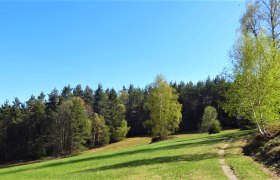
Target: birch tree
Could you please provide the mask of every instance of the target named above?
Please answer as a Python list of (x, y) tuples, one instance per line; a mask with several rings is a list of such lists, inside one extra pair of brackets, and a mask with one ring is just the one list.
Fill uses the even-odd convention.
[(181, 110), (182, 106), (178, 101), (178, 95), (175, 89), (169, 86), (167, 82), (161, 75), (157, 76), (155, 81), (152, 85), (149, 91), (145, 105), (145, 106), (150, 113), (150, 119), (145, 122), (145, 125), (150, 127), (152, 134), (156, 136), (165, 137), (173, 132), (178, 129), (182, 118)]
[(264, 136), (268, 134), (267, 127), (280, 122), (280, 69), (280, 55), (279, 50), (269, 38), (263, 35), (259, 36), (257, 39), (246, 35), (243, 35), (238, 41), (235, 46), (233, 54), (233, 63), (232, 73), (233, 83), (226, 95), (227, 101), (224, 105), (224, 109), (228, 112), (235, 115), (253, 121), (256, 125), (260, 133)]

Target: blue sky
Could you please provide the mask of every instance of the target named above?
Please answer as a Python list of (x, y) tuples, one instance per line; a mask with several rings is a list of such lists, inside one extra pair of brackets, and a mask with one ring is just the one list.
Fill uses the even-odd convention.
[(80, 83), (84, 88), (87, 84), (95, 89), (100, 82), (105, 87), (113, 87), (118, 90), (132, 83), (136, 86), (143, 87), (152, 82), (157, 74), (163, 74), (170, 81), (196, 81), (206, 79), (209, 74), (211, 78), (222, 72), (223, 68), (229, 64), (228, 53), (237, 37), (237, 32), (240, 17), (245, 10), (245, 1), (120, 1), (61, 1), (37, 2), (33, 1), (25, 2), (19, 1), (10, 2), (0, 1), (0, 105), (7, 99), (12, 101), (14, 97), (18, 97), (25, 102), (32, 94), (37, 95), (42, 91), (48, 94), (54, 88), (61, 90), (65, 84), (75, 86)]

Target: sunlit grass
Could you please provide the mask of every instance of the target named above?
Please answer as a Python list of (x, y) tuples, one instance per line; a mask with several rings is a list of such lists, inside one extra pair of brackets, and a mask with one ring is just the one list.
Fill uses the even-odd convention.
[[(150, 144), (150, 138), (136, 138), (128, 139), (123, 142), (113, 144), (103, 148), (90, 151), (80, 155), (68, 158), (48, 161), (39, 163), (18, 166), (0, 169), (0, 179), (213, 179), (217, 180), (222, 179), (227, 179), (223, 173), (219, 163), (218, 150), (222, 143), (232, 137), (239, 137), (249, 132), (244, 131), (230, 130), (216, 135), (200, 134), (193, 134), (179, 135), (172, 139), (156, 143)], [(253, 169), (246, 164), (251, 162), (244, 158), (240, 165), (244, 164), (244, 171), (250, 171)], [(263, 175), (257, 177), (269, 177), (260, 169), (256, 168), (252, 170), (257, 172)], [(227, 157), (236, 156), (233, 152), (228, 152)], [(243, 158), (243, 155), (239, 154), (237, 155)]]
[(229, 166), (233, 169), (237, 176), (241, 179), (252, 180), (261, 179), (263, 180), (267, 179), (271, 179), (271, 176), (268, 174), (263, 172), (262, 167), (261, 165), (254, 161), (251, 157), (245, 156), (242, 153), (242, 147), (244, 146), (245, 142), (241, 140), (237, 140), (231, 143), (231, 144), (226, 151), (226, 161)]

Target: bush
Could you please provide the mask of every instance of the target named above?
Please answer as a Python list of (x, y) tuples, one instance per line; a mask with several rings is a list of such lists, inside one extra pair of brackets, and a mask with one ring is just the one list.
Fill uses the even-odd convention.
[(220, 123), (217, 119), (217, 112), (215, 108), (211, 106), (207, 106), (204, 111), (203, 118), (202, 116), (202, 121), (200, 127), (200, 131), (203, 132), (208, 132), (210, 134), (219, 133), (221, 131), (221, 127)]
[(121, 126), (116, 128), (117, 129), (113, 129), (113, 133), (111, 135), (111, 141), (114, 142), (123, 141), (121, 140), (125, 139), (127, 134), (130, 129), (131, 128), (127, 126), (127, 122), (126, 120), (122, 120), (121, 122)]
[(221, 129), (221, 126), (219, 121), (217, 120), (216, 120), (212, 122), (208, 130), (208, 133), (211, 134), (220, 133)]

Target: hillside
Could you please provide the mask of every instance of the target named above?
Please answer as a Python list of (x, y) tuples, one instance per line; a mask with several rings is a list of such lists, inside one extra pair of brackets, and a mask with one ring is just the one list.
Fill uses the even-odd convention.
[(193, 134), (175, 135), (172, 139), (156, 143), (150, 144), (150, 138), (131, 138), (119, 143), (109, 145), (103, 148), (87, 151), (83, 154), (72, 157), (25, 165), (3, 168), (0, 169), (0, 178), (3, 179), (206, 179), (227, 179), (221, 167), (220, 161), (222, 157), (218, 154), (224, 144), (229, 142), (229, 139), (234, 139), (229, 144), (228, 148), (225, 148), (225, 162), (232, 168), (239, 179), (270, 179), (274, 178), (261, 166), (250, 158), (241, 154), (240, 149), (242, 142), (237, 138), (247, 135), (249, 131), (228, 130), (216, 135), (200, 134)]

